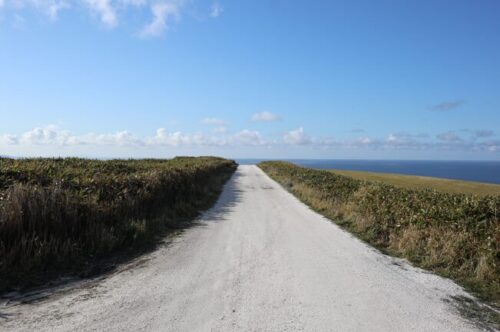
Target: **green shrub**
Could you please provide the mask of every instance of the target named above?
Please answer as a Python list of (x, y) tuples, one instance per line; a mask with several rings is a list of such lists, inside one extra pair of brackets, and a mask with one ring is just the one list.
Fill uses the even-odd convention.
[(194, 216), (199, 210), (206, 207), (217, 195), (225, 181), (236, 168), (234, 161), (211, 157), (190, 158), (184, 157), (170, 160), (115, 160), (107, 161), (76, 159), (0, 159), (0, 290), (10, 286), (29, 283), (30, 279), (37, 279), (50, 272), (66, 270), (78, 270), (92, 260), (135, 245), (149, 242), (165, 227), (174, 227), (182, 219)]
[(258, 165), (270, 176), (285, 186), (312, 208), (336, 221), (368, 242), (393, 254), (405, 257), (422, 267), (433, 270), (454, 279), (475, 291), (484, 298), (498, 302), (500, 297), (500, 196), (479, 196), (460, 194), (451, 194), (430, 190), (411, 190), (376, 182), (363, 181), (325, 171), (303, 168), (286, 162), (264, 162)]

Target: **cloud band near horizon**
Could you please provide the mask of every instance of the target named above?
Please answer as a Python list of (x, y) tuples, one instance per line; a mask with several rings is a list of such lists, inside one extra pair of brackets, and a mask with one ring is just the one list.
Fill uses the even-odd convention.
[[(37, 127), (20, 134), (0, 134), (0, 149), (9, 147), (11, 151), (17, 148), (35, 148), (40, 146), (59, 147), (70, 147), (85, 146), (89, 147), (108, 146), (140, 149), (145, 148), (176, 148), (183, 147), (187, 148), (206, 147), (216, 148), (237, 147), (253, 147), (258, 146), (278, 149), (282, 146), (297, 147), (306, 147), (312, 149), (352, 150), (366, 150), (377, 151), (392, 150), (421, 151), (429, 150), (448, 151), (485, 151), (491, 153), (500, 153), (500, 139), (496, 138), (491, 131), (478, 130), (474, 131), (470, 130), (464, 136), (463, 131), (450, 131), (438, 134), (434, 136), (423, 134), (416, 135), (403, 132), (393, 133), (381, 138), (365, 136), (348, 139), (338, 140), (326, 137), (312, 137), (306, 133), (303, 127), (288, 131), (277, 137), (267, 137), (258, 131), (247, 129), (234, 132), (209, 132), (187, 133), (176, 131), (169, 132), (164, 128), (158, 128), (153, 135), (141, 137), (126, 130), (109, 133), (88, 133), (77, 135), (56, 125), (50, 125), (42, 127)], [(220, 121), (211, 120), (207, 123), (218, 125)]]

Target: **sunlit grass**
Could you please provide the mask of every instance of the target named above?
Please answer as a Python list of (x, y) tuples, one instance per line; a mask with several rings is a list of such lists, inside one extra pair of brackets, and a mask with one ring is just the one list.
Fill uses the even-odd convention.
[(362, 171), (338, 170), (331, 170), (333, 173), (350, 177), (360, 180), (372, 181), (376, 181), (408, 189), (432, 189), (447, 193), (485, 195), (500, 195), (500, 185), (476, 182), (457, 180), (446, 179), (431, 177), (385, 173), (366, 172)]

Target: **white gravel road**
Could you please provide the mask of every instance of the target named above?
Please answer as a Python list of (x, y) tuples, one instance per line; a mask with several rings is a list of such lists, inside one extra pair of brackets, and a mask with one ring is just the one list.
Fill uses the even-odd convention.
[(309, 209), (268, 177), (257, 166), (240, 166), (225, 188), (217, 204), (200, 218), (199, 222), (155, 251), (107, 277), (72, 285), (69, 290), (50, 290), (51, 296), (44, 298), (40, 294), (29, 297), (7, 299), (0, 306), (0, 331), (279, 331), (471, 331), (477, 328), (461, 317), (447, 300), (454, 295), (468, 296), (460, 288), (450, 281), (411, 267), (403, 261), (384, 256)]

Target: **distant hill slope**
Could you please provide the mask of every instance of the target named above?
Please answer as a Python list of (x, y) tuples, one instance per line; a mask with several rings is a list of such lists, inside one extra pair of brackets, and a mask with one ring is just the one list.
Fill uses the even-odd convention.
[(398, 174), (357, 171), (343, 170), (330, 170), (335, 173), (361, 180), (382, 182), (400, 187), (412, 189), (433, 189), (444, 192), (451, 193), (455, 193), (474, 194), (483, 196), (486, 195), (500, 195), (500, 185), (476, 182), (457, 180), (446, 179), (431, 177)]

